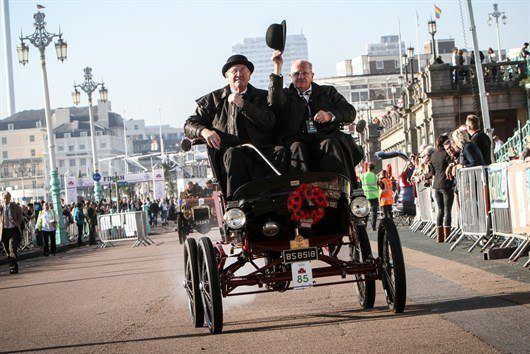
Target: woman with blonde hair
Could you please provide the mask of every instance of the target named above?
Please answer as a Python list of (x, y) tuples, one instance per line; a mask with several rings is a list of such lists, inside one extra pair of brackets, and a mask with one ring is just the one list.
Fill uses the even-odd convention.
[(460, 152), (460, 164), (464, 167), (470, 167), (481, 166), (485, 165), (485, 163), (481, 152), (475, 143), (471, 142), (469, 134), (465, 130), (458, 129), (453, 132), (451, 136), (455, 146)]

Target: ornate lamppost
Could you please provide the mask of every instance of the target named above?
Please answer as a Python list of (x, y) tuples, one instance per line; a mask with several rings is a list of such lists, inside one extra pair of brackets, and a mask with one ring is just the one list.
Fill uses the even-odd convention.
[[(410, 61), (411, 71), (412, 80), (410, 81), (413, 81), (414, 77), (414, 68), (413, 64), (414, 56), (414, 47), (410, 46), (407, 50), (407, 54)], [(418, 64), (419, 66), (419, 63)]]
[(433, 64), (436, 63), (436, 59), (437, 57), (436, 52), (436, 48), (435, 35), (437, 31), (437, 26), (436, 21), (432, 20), (428, 21), (428, 31), (431, 36), (432, 36), (432, 43), (431, 41), (432, 49), (432, 62)]
[(25, 37), (21, 34), (20, 39), (20, 44), (17, 48), (19, 62), (24, 65), (28, 63), (29, 48), (24, 41), (28, 41), (38, 49), (40, 54), (43, 83), (45, 106), (45, 113), (48, 148), (50, 168), (50, 187), (54, 209), (58, 215), (59, 225), (56, 236), (57, 235), (60, 243), (66, 243), (67, 237), (62, 217), (61, 209), (60, 186), (56, 161), (55, 148), (55, 144), (52, 124), (48, 80), (46, 67), (45, 52), (46, 47), (52, 42), (54, 38), (58, 38), (55, 46), (57, 58), (62, 62), (67, 58), (67, 44), (62, 38), (62, 34), (59, 29), (59, 34), (47, 32), (45, 28), (46, 24), (44, 20), (45, 14), (41, 12), (39, 7), (39, 11), (33, 15), (34, 21), (35, 33)]
[[(88, 96), (89, 108), (89, 118), (93, 164), (93, 174), (99, 173), (96, 140), (96, 136), (94, 122), (92, 99), (92, 93), (100, 86), (99, 92), (101, 101), (106, 103), (108, 100), (108, 91), (105, 87), (104, 83), (98, 83), (92, 80), (92, 70), (89, 66), (84, 69), (84, 81), (80, 84), (74, 84), (74, 90), (72, 94), (73, 101), (75, 105), (79, 104), (81, 95), (79, 89), (85, 92)], [(101, 199), (101, 186), (99, 178), (94, 178), (94, 199), (99, 202)]]
[(502, 12), (498, 11), (498, 4), (494, 3), (496, 4), (493, 4), (493, 12), (488, 14), (487, 21), (488, 25), (491, 26), (493, 20), (495, 20), (496, 28), (497, 41), (498, 51), (498, 62), (502, 61), (501, 46), (500, 41), (499, 22), (499, 18), (501, 18), (503, 24), (506, 25), (507, 23), (507, 17), (504, 12)]

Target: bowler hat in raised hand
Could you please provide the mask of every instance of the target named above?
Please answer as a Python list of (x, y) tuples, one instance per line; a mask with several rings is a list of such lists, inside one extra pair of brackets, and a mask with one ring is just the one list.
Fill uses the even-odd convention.
[(224, 78), (226, 76), (226, 72), (233, 66), (239, 64), (243, 65), (247, 67), (251, 73), (254, 71), (254, 65), (243, 55), (237, 54), (228, 58), (226, 63), (223, 67), (222, 70), (222, 74)]
[(278, 50), (282, 52), (284, 51), (286, 39), (286, 21), (284, 20), (279, 24), (271, 24), (268, 28), (266, 34), (266, 43), (270, 48)]

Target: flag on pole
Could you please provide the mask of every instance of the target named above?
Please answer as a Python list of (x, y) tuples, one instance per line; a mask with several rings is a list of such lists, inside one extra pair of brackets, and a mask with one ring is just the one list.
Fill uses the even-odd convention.
[(440, 18), (442, 11), (435, 3), (434, 6), (434, 10), (436, 19), (440, 19)]

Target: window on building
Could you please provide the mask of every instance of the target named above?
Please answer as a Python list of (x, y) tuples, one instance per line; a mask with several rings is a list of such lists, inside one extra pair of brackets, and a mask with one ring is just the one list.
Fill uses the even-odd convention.
[(100, 136), (104, 134), (103, 133), (102, 131), (96, 131), (96, 136)]
[(101, 143), (100, 146), (102, 148), (106, 148), (107, 144), (105, 143)]
[(9, 175), (9, 166), (4, 166), (3, 169), (3, 177), (8, 177)]
[(82, 166), (86, 166), (86, 158), (81, 158), (80, 161), (80, 165)]
[(40, 121), (36, 121), (36, 128), (41, 128), (42, 126), (42, 122)]
[(31, 149), (31, 152), (30, 150), (31, 157), (35, 157), (36, 155), (35, 149)]
[(134, 130), (138, 130), (138, 128), (139, 130), (138, 125), (134, 125)]
[(74, 151), (75, 146), (73, 145), (69, 145), (68, 148), (69, 153), (70, 152)]
[(64, 167), (64, 160), (59, 160), (59, 167)]
[(381, 70), (384, 69), (384, 61), (378, 61), (380, 60), (376, 61), (376, 68), (377, 70)]
[(64, 151), (64, 147), (62, 146), (58, 146), (58, 151)]
[(72, 167), (76, 165), (75, 160), (76, 159), (70, 159), (69, 161), (70, 167)]
[(37, 181), (36, 180), (32, 180), (32, 188), (35, 189), (37, 188)]
[(64, 136), (64, 138), (71, 138), (71, 133), (65, 133)]
[(36, 173), (37, 168), (37, 164), (32, 164), (31, 167), (31, 171), (32, 173)]
[(401, 65), (399, 60), (395, 60), (394, 62), (396, 70), (397, 69), (401, 68), (400, 67), (400, 65)]
[(80, 132), (80, 136), (83, 137), (87, 137), (87, 132)]
[(30, 135), (29, 137), (29, 141), (32, 142), (36, 141), (35, 140), (35, 136), (34, 135)]
[(8, 130), (14, 130), (14, 123), (9, 123), (8, 126)]
[(79, 146), (79, 150), (84, 150), (85, 149), (85, 145), (84, 144), (80, 144)]
[(8, 157), (8, 152), (7, 151), (3, 151), (2, 153), (2, 157), (5, 159), (9, 158)]
[(7, 144), (7, 137), (2, 137), (2, 144), (5, 145)]

